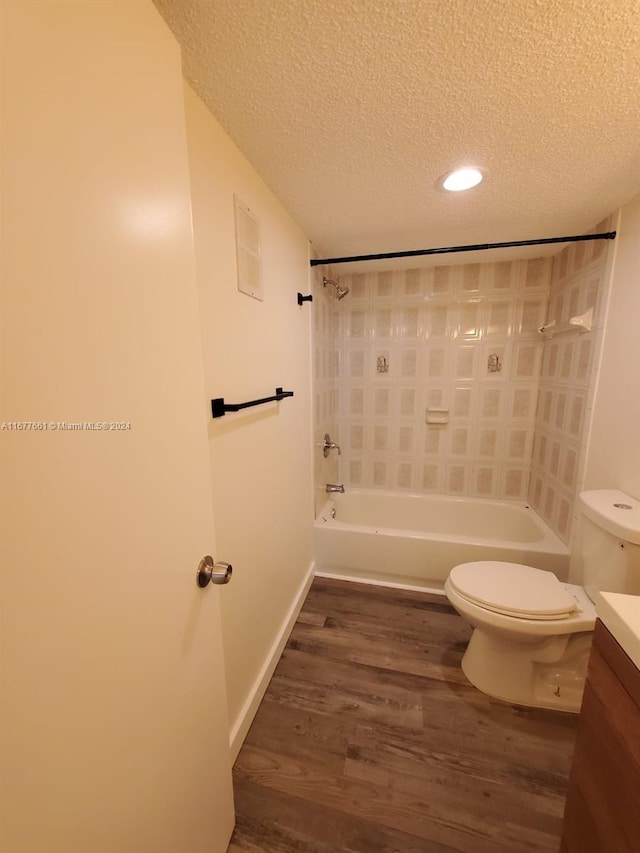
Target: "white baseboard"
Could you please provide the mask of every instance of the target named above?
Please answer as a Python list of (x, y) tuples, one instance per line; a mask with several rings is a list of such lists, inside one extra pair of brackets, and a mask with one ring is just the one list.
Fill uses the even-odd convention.
[(230, 730), (230, 743), (231, 761), (234, 763), (240, 750), (279, 660), (310, 587), (315, 575), (315, 562), (312, 562), (303, 581), (296, 594), (273, 644), (242, 708)]
[(346, 574), (323, 571), (316, 571), (315, 576), (317, 577), (370, 585), (387, 587), (410, 591), (420, 592), (439, 595), (446, 598), (444, 590), (440, 587), (423, 586), (406, 583), (375, 579), (360, 575), (345, 573)]

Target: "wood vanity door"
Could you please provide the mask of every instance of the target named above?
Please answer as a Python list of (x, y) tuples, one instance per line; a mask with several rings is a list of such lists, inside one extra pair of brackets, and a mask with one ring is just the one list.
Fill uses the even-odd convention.
[(602, 622), (598, 619), (589, 665), (563, 824), (561, 853), (637, 853), (640, 849), (640, 672)]

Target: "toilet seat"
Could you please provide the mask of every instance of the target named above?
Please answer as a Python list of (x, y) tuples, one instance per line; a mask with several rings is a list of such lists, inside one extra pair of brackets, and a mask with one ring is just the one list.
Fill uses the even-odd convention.
[(553, 573), (520, 564), (491, 561), (477, 561), (458, 565), (451, 570), (448, 580), (452, 588), (471, 603), (501, 615), (533, 620), (556, 620), (575, 616), (580, 609), (575, 598), (557, 578)]

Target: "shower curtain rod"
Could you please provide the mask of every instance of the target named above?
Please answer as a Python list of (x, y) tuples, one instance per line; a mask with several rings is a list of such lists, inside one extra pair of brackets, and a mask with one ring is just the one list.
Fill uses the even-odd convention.
[(616, 230), (597, 234), (579, 235), (516, 241), (466, 245), (374, 254), (316, 259), (310, 259), (311, 267), (327, 264), (348, 263), (352, 262), (389, 259), (399, 258), (486, 250), (500, 248), (516, 247), (571, 242), (577, 242), (604, 239), (616, 239)]

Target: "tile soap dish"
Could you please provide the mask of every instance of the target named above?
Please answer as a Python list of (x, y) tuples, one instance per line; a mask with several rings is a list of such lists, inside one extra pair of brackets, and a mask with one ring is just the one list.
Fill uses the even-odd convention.
[(426, 424), (447, 424), (449, 420), (449, 409), (445, 408), (427, 408), (426, 413)]

